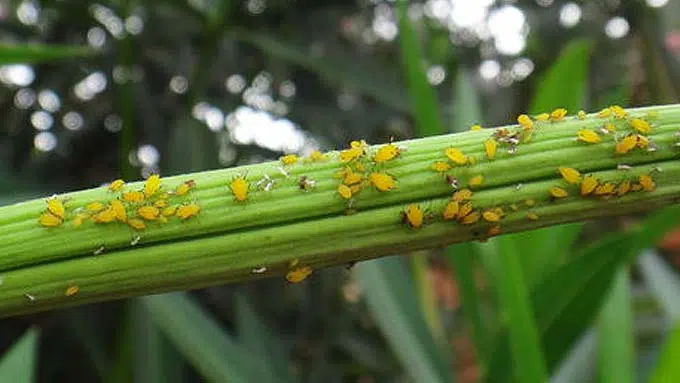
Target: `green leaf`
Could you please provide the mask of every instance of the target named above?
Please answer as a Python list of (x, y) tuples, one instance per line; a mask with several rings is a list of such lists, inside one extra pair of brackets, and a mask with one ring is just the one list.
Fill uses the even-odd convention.
[(36, 371), (37, 349), (39, 334), (39, 330), (35, 328), (30, 328), (22, 336), (0, 359), (0, 375), (3, 381), (15, 383), (31, 383), (36, 381)]
[(676, 320), (672, 330), (668, 336), (660, 354), (657, 364), (649, 379), (649, 383), (670, 383), (680, 381), (680, 364), (677, 362), (680, 357), (680, 320)]
[(483, 124), (482, 112), (478, 94), (473, 82), (473, 77), (471, 73), (464, 69), (459, 69), (455, 83), (455, 99), (452, 108), (452, 122), (451, 131), (456, 132), (461, 132), (466, 130), (471, 126), (475, 124)]
[(402, 64), (405, 71), (405, 75), (407, 82), (417, 128), (418, 136), (422, 137), (427, 136), (431, 136), (443, 133), (443, 126), (440, 119), (437, 99), (436, 94), (427, 79), (423, 66), (423, 56), (419, 46), (418, 41), (408, 16), (408, 10), (409, 2), (403, 1), (399, 1), (397, 7)]
[(627, 267), (621, 266), (618, 270), (611, 289), (607, 297), (598, 321), (599, 341), (599, 381), (603, 383), (633, 382), (634, 374), (634, 351), (633, 316), (630, 297), (630, 284)]
[(450, 373), (448, 365), (448, 358), (442, 355), (442, 351), (433, 340), (421, 311), (415, 292), (414, 282), (407, 271), (403, 260), (399, 257), (391, 257), (383, 259), (370, 261), (359, 264), (355, 268), (355, 273), (362, 286), (367, 304), (379, 327), (398, 358), (406, 370), (415, 381), (422, 382), (452, 382), (453, 378)]
[(420, 306), (420, 309), (431, 333), (434, 338), (439, 341), (440, 346), (446, 347), (446, 337), (433, 287), (433, 283), (429, 274), (428, 251), (414, 252), (409, 257), (411, 269)]
[(88, 47), (80, 46), (56, 45), (44, 45), (36, 44), (14, 45), (0, 44), (0, 65), (13, 64), (29, 64), (51, 62), (56, 60), (71, 59), (92, 55), (97, 52)]
[(551, 383), (578, 383), (591, 381), (595, 371), (595, 365), (594, 361), (596, 357), (597, 337), (594, 330), (588, 330), (569, 352), (556, 369), (555, 373), (550, 380)]
[(203, 377), (213, 382), (264, 382), (268, 381), (261, 372), (261, 365), (258, 359), (245, 348), (241, 346), (197, 303), (188, 295), (184, 293), (167, 294), (151, 296), (141, 298), (142, 304), (151, 315), (156, 324), (186, 359)]
[(280, 342), (279, 343), (257, 314), (244, 295), (237, 295), (236, 299), (237, 327), (239, 331), (239, 338), (246, 349), (253, 355), (257, 356), (262, 370), (261, 373), (267, 376), (268, 381), (273, 382), (290, 382), (294, 380), (289, 371), (287, 358)]
[(529, 114), (536, 114), (549, 111), (555, 108), (561, 107), (565, 108), (570, 112), (574, 112), (579, 108), (583, 107), (583, 103), (587, 84), (588, 63), (592, 44), (586, 40), (572, 40), (563, 50), (555, 62), (541, 78), (529, 108)]

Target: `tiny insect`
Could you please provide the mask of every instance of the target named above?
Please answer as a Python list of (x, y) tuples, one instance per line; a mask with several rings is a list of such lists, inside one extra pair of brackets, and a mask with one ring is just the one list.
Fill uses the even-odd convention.
[(618, 186), (616, 190), (616, 194), (619, 196), (623, 196), (631, 190), (631, 181), (629, 180), (623, 180)]
[(347, 167), (347, 171), (344, 176), (343, 182), (344, 184), (349, 186), (360, 183), (364, 180), (364, 174), (359, 172), (354, 172), (351, 168)]
[(461, 219), (468, 215), (472, 212), (473, 208), (472, 203), (468, 202), (466, 202), (459, 206), (458, 217), (460, 219)]
[(86, 219), (90, 218), (90, 215), (86, 213), (78, 213), (72, 221), (72, 225), (75, 229), (76, 228), (82, 225), (82, 224)]
[(482, 214), (482, 218), (488, 222), (490, 222), (495, 223), (500, 221), (501, 220), (501, 216), (497, 211), (491, 210), (485, 210)]
[(635, 135), (629, 135), (618, 141), (615, 145), (615, 153), (620, 154), (625, 154), (637, 146), (638, 140)]
[(311, 275), (313, 271), (311, 267), (307, 266), (301, 266), (293, 269), (289, 271), (286, 275), (286, 280), (291, 283), (297, 283), (301, 282), (306, 279), (310, 275)]
[(634, 118), (630, 120), (630, 124), (633, 129), (642, 134), (647, 134), (651, 132), (651, 127), (648, 122), (642, 119), (636, 118)]
[(113, 192), (117, 192), (121, 190), (125, 185), (125, 181), (124, 181), (121, 179), (116, 179), (108, 185), (108, 190)]
[(461, 218), (460, 219), (461, 224), (470, 225), (475, 223), (478, 222), (481, 216), (479, 212), (477, 211), (473, 211)]
[(462, 189), (457, 191), (452, 195), (451, 199), (454, 201), (463, 201), (471, 199), (472, 195), (472, 191), (471, 190), (466, 188), (467, 189)]
[(569, 167), (559, 167), (558, 170), (562, 177), (567, 183), (572, 184), (577, 184), (580, 182), (581, 176), (580, 172), (576, 169)]
[(109, 202), (109, 209), (112, 211), (115, 216), (116, 219), (121, 222), (125, 222), (127, 219), (127, 215), (125, 207), (121, 201), (117, 199), (115, 199)]
[(292, 165), (296, 163), (298, 160), (298, 156), (294, 154), (288, 154), (279, 158), (279, 159), (284, 166)]
[(340, 152), (340, 158), (341, 162), (349, 162), (354, 161), (364, 156), (366, 152), (367, 144), (364, 140), (359, 141), (352, 141), (350, 144), (350, 148)]
[(585, 196), (589, 195), (595, 190), (598, 185), (598, 179), (591, 175), (586, 175), (583, 179), (580, 185), (580, 192), (581, 196)]
[(577, 114), (578, 119), (582, 120), (586, 118), (586, 112), (582, 110), (579, 110)]
[(526, 216), (527, 219), (532, 220), (534, 221), (539, 219), (539, 216), (535, 213), (527, 213)]
[(598, 112), (597, 117), (600, 118), (609, 118), (611, 115), (611, 109), (609, 108), (605, 108)]
[(529, 199), (525, 200), (525, 205), (529, 207), (531, 207), (535, 206), (536, 202), (534, 199)]
[(146, 226), (143, 220), (136, 218), (132, 218), (127, 222), (130, 227), (135, 230), (140, 231), (145, 230)]
[(477, 131), (482, 130), (482, 126), (477, 124), (470, 126), (470, 131)]
[(86, 209), (91, 212), (98, 212), (106, 208), (105, 204), (101, 202), (93, 202), (86, 205)]
[(377, 172), (369, 173), (369, 180), (372, 185), (379, 191), (383, 192), (392, 190), (396, 188), (396, 180), (390, 175), (386, 173)]
[(454, 163), (458, 165), (465, 165), (468, 161), (468, 156), (464, 155), (462, 151), (456, 148), (447, 148), (445, 151), (445, 155)]
[(50, 198), (46, 200), (47, 206), (47, 211), (54, 215), (55, 216), (63, 220), (63, 219), (65, 215), (65, 207), (62, 201), (60, 200), (55, 196)]
[(416, 204), (409, 204), (401, 213), (401, 219), (403, 223), (407, 224), (410, 228), (418, 229), (422, 227), (424, 220), (424, 213), (420, 205)]
[(598, 133), (590, 129), (580, 129), (577, 134), (577, 138), (578, 140), (586, 143), (590, 143), (592, 144), (601, 142), (601, 138)]
[(177, 206), (167, 206), (161, 211), (161, 215), (165, 217), (169, 217), (175, 215), (177, 208)]
[(445, 181), (447, 185), (449, 185), (452, 189), (457, 190), (459, 187), (459, 181), (454, 176), (447, 174), (445, 178)]
[(459, 209), (459, 203), (456, 201), (451, 201), (449, 202), (448, 202), (444, 209), (442, 213), (442, 218), (445, 220), (455, 220), (457, 216)]
[(495, 158), (497, 151), (498, 144), (496, 140), (491, 138), (485, 140), (484, 143), (485, 152), (488, 159), (491, 160), (495, 159)]
[(613, 113), (615, 118), (618, 119), (624, 119), (627, 117), (627, 113), (623, 107), (616, 105), (614, 105), (609, 108), (612, 113)]
[(558, 199), (560, 198), (564, 198), (568, 196), (568, 192), (564, 189), (560, 187), (556, 186), (554, 186), (549, 189), (549, 194), (550, 194), (552, 198)]
[(600, 130), (601, 133), (605, 135), (609, 134), (616, 133), (616, 129), (615, 125), (609, 122), (608, 122), (604, 124)]
[(468, 183), (470, 187), (474, 187), (482, 185), (484, 181), (484, 177), (481, 175), (475, 175), (470, 179)]
[(353, 193), (350, 187), (344, 184), (339, 184), (337, 188), (338, 193), (343, 199), (347, 200), (351, 198)]
[(379, 148), (373, 157), (373, 162), (377, 164), (386, 162), (392, 160), (400, 155), (400, 151), (399, 147), (395, 146), (394, 144), (390, 143)]
[(43, 213), (42, 213), (38, 221), (41, 226), (46, 227), (55, 227), (59, 226), (63, 223), (63, 219), (59, 218), (48, 211)]
[(167, 199), (159, 199), (155, 201), (153, 205), (158, 208), (160, 209), (164, 208), (168, 206), (168, 202)]
[(160, 191), (161, 184), (161, 180), (159, 175), (157, 174), (153, 174), (149, 176), (145, 182), (143, 192), (144, 190), (144, 194), (147, 198), (155, 194), (159, 189)]
[(181, 205), (176, 209), (175, 215), (181, 220), (186, 220), (197, 215), (201, 210), (200, 206), (195, 203), (191, 203), (187, 204)]
[(538, 121), (548, 121), (550, 118), (550, 114), (548, 113), (541, 113), (537, 115), (536, 114), (535, 119)]
[(306, 159), (309, 162), (319, 162), (327, 160), (327, 156), (320, 151), (318, 150), (312, 150), (314, 151), (310, 152)]
[(617, 185), (611, 182), (606, 182), (606, 183), (598, 185), (595, 189), (593, 193), (594, 195), (599, 196), (608, 196), (614, 194), (616, 191)]
[(241, 202), (247, 201), (248, 199), (249, 186), (250, 186), (249, 182), (246, 180), (245, 176), (240, 175), (236, 175), (230, 184), (230, 188), (235, 200)]
[(181, 184), (176, 187), (174, 191), (174, 194), (178, 196), (183, 196), (189, 193), (189, 191), (193, 189), (196, 185), (195, 181), (193, 180), (188, 180)]
[(529, 116), (525, 114), (522, 114), (518, 116), (517, 121), (518, 123), (523, 129), (528, 130), (533, 128), (533, 122)]
[(299, 178), (298, 182), (298, 186), (300, 190), (302, 190), (306, 192), (311, 190), (316, 187), (316, 185), (317, 181), (313, 180), (308, 177), (303, 175)]
[(651, 176), (644, 174), (639, 176), (639, 184), (642, 186), (642, 190), (647, 191), (654, 191), (656, 187), (656, 185)]
[(551, 121), (560, 121), (564, 119), (564, 117), (568, 114), (567, 109), (563, 108), (558, 108), (556, 109), (555, 109), (551, 112), (550, 117)]
[(109, 207), (109, 208), (106, 209), (99, 212), (91, 217), (94, 222), (97, 223), (109, 223), (115, 221), (117, 217), (115, 211)]
[(80, 289), (78, 285), (72, 285), (74, 286), (70, 286), (64, 291), (65, 296), (69, 297), (74, 296), (80, 291)]
[(126, 202), (137, 203), (143, 201), (145, 197), (144, 193), (137, 191), (128, 191), (130, 192), (126, 192), (122, 193), (121, 198)]
[(446, 172), (451, 169), (451, 165), (445, 162), (441, 161), (436, 161), (431, 165), (431, 169), (437, 172), (441, 173)]

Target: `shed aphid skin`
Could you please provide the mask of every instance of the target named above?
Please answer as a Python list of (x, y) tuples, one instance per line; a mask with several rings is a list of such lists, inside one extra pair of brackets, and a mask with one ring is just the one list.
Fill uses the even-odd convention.
[(577, 114), (577, 118), (580, 120), (584, 120), (586, 117), (586, 112), (582, 110), (579, 110)]
[(633, 129), (642, 134), (648, 134), (651, 132), (651, 128), (650, 124), (646, 121), (642, 119), (638, 118), (634, 118), (630, 120), (630, 124)]
[(116, 179), (108, 185), (108, 190), (112, 192), (117, 192), (121, 190), (125, 185), (125, 181), (121, 179)]
[(383, 192), (390, 191), (396, 188), (396, 182), (395, 178), (390, 175), (386, 173), (378, 172), (370, 173), (368, 178), (371, 184), (379, 191)]
[(625, 164), (618, 164), (617, 166), (617, 170), (622, 170), (627, 171), (632, 170), (632, 166)]
[(376, 164), (380, 164), (385, 162), (390, 161), (398, 157), (401, 153), (400, 148), (393, 144), (389, 143), (379, 148), (376, 152), (373, 157), (373, 162)]
[(312, 274), (313, 270), (310, 266), (298, 266), (293, 269), (287, 272), (286, 276), (286, 280), (291, 283), (297, 283), (301, 282), (307, 278), (308, 276)]
[(597, 178), (591, 175), (586, 175), (581, 182), (580, 187), (580, 192), (581, 196), (587, 196), (591, 194), (595, 190), (598, 185), (599, 182), (598, 182)]
[(577, 170), (573, 168), (569, 167), (559, 167), (558, 170), (562, 177), (567, 183), (572, 184), (577, 184), (580, 182), (581, 176), (580, 172)]
[(141, 238), (141, 236), (139, 235), (134, 235), (130, 243), (131, 246), (135, 246), (140, 242)]
[(80, 287), (77, 285), (72, 285), (67, 288), (64, 293), (65, 296), (70, 297), (75, 296), (80, 291)]
[(348, 200), (352, 197), (353, 193), (350, 187), (344, 184), (339, 184), (337, 188), (337, 191), (341, 198)]
[(94, 256), (100, 255), (105, 251), (105, 247), (106, 246), (102, 245), (101, 246), (94, 250), (93, 253)]
[(160, 190), (161, 184), (161, 180), (159, 174), (151, 174), (144, 183), (144, 187), (143, 191), (146, 198), (150, 197)]
[(414, 229), (418, 229), (422, 227), (424, 222), (424, 216), (425, 214), (422, 208), (417, 204), (409, 204), (401, 213), (401, 218), (402, 222), (406, 224), (410, 227)]
[(145, 220), (150, 221), (156, 220), (159, 218), (160, 214), (160, 210), (156, 207), (152, 205), (146, 205), (138, 208), (136, 212), (137, 216), (138, 216)]
[(316, 186), (317, 181), (311, 179), (307, 176), (304, 175), (299, 178), (298, 182), (298, 186), (300, 190), (307, 192), (315, 188)]
[(263, 266), (259, 266), (261, 267), (253, 268), (251, 271), (252, 273), (257, 274), (261, 274), (267, 271), (267, 267)]
[(638, 181), (641, 186), (642, 186), (642, 190), (650, 192), (655, 190), (656, 186), (656, 184), (653, 180), (651, 176), (646, 174), (644, 174), (639, 176), (639, 180)]
[(189, 180), (177, 186), (174, 190), (174, 195), (180, 196), (184, 196), (188, 194), (196, 185), (195, 181), (193, 180)]
[(601, 142), (601, 138), (598, 133), (594, 131), (591, 129), (582, 129), (578, 131), (577, 135), (577, 139), (582, 142), (593, 144)]
[(279, 166), (277, 169), (284, 177), (289, 178), (290, 178), (290, 173), (287, 172), (283, 167)]
[(529, 116), (525, 114), (522, 114), (518, 116), (517, 121), (520, 126), (525, 130), (528, 130), (533, 129), (533, 122)]
[(145, 194), (139, 191), (131, 191), (127, 192), (123, 192), (121, 196), (121, 197), (125, 202), (136, 203), (142, 202), (145, 198)]
[(241, 175), (236, 175), (233, 179), (230, 184), (230, 189), (233, 195), (235, 200), (239, 202), (244, 202), (248, 200), (248, 194), (250, 185), (245, 176)]
[(488, 160), (494, 160), (497, 152), (498, 143), (495, 139), (491, 138), (490, 138), (486, 140), (485, 139), (484, 144), (485, 152)]
[(562, 121), (567, 114), (567, 109), (563, 108), (558, 108), (553, 110), (550, 114), (550, 120), (554, 122), (561, 121)]
[(484, 177), (481, 175), (476, 175), (469, 179), (468, 185), (471, 187), (475, 187), (480, 186), (484, 183)]
[(615, 154), (626, 154), (637, 146), (638, 142), (636, 135), (627, 135), (622, 139), (616, 142), (615, 147)]
[(299, 157), (295, 154), (288, 154), (279, 158), (279, 159), (284, 166), (288, 166), (297, 163)]
[(468, 156), (464, 155), (462, 151), (461, 150), (456, 148), (450, 147), (445, 150), (445, 154), (449, 160), (451, 160), (454, 164), (459, 165), (465, 165), (468, 161)]
[(24, 297), (28, 300), (32, 302), (34, 302), (36, 300), (35, 296), (32, 295), (28, 293), (24, 293)]
[(459, 181), (453, 176), (449, 174), (447, 174), (445, 178), (445, 180), (446, 184), (450, 186), (452, 189), (457, 190), (459, 187)]
[(523, 188), (523, 184), (522, 183), (518, 183), (515, 187), (516, 192), (517, 191), (519, 191)]
[(63, 220), (65, 215), (66, 210), (64, 205), (62, 201), (55, 196), (54, 196), (46, 200), (47, 206), (47, 211), (57, 217)]
[(559, 199), (567, 197), (569, 195), (567, 191), (566, 190), (562, 188), (557, 186), (554, 186), (549, 189), (549, 193), (552, 198), (555, 199)]
[(456, 220), (459, 209), (459, 202), (455, 201), (451, 201), (447, 203), (447, 204), (444, 208), (443, 212), (442, 213), (442, 218), (445, 220)]
[(268, 192), (272, 190), (275, 185), (275, 181), (267, 174), (263, 174), (262, 178), (256, 183), (256, 188), (263, 191)]
[(177, 207), (175, 215), (182, 221), (189, 219), (197, 215), (201, 210), (200, 206), (195, 203), (187, 203), (189, 204), (184, 204)]
[(449, 171), (451, 169), (451, 165), (443, 161), (436, 161), (431, 165), (431, 169), (435, 171), (435, 172), (442, 173)]
[(56, 216), (48, 211), (42, 213), (39, 218), (38, 221), (41, 226), (49, 228), (52, 227), (57, 227), (59, 226), (63, 223), (63, 219), (60, 218)]

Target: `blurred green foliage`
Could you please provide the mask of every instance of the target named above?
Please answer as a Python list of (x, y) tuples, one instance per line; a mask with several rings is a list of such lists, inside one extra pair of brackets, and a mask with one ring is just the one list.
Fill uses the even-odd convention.
[[(522, 112), (536, 113), (556, 108), (595, 110), (614, 102), (627, 106), (675, 102), (680, 78), (680, 6), (647, 1), (569, 3), (564, 1), (479, 2), (478, 13), (464, 14), (464, 0), (320, 2), (195, 0), (161, 2), (1, 1), (0, 90), (0, 203), (94, 186), (118, 177), (137, 178), (154, 171), (170, 174), (276, 159), (282, 153), (338, 148), (359, 137), (374, 142), (464, 130), (476, 123), (486, 126), (511, 122)], [(553, 227), (414, 255), (411, 263), (398, 256), (357, 265), (351, 273), (341, 269), (319, 271), (301, 285), (272, 280), (95, 305), (2, 320), (0, 380), (54, 382), (339, 381), (546, 381), (677, 381), (680, 352), (677, 298), (680, 286), (673, 256), (652, 251), (664, 233), (680, 223), (677, 206), (652, 215)]]

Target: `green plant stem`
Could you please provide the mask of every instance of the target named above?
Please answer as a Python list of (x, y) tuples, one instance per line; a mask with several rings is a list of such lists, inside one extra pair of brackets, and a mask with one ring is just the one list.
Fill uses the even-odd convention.
[[(680, 105), (629, 110), (640, 117), (650, 110), (658, 112), (651, 137), (660, 149), (654, 153), (638, 151), (620, 156), (613, 155), (613, 137), (605, 137), (602, 143), (589, 145), (575, 141), (576, 132), (583, 127), (598, 128), (603, 121), (592, 116), (584, 120), (571, 119), (558, 123), (546, 123), (537, 129), (531, 142), (520, 144), (516, 155), (499, 151), (495, 161), (485, 160), (482, 143), (490, 134), (489, 130), (439, 136), (396, 143), (408, 149), (400, 157), (379, 167), (398, 179), (397, 190), (382, 193), (367, 187), (359, 194), (352, 215), (346, 215), (346, 203), (334, 190), (340, 181), (333, 176), (342, 166), (335, 153), (328, 153), (329, 161), (309, 164), (303, 163), (286, 167), (287, 178), (278, 170), (280, 163), (266, 163), (233, 169), (203, 172), (162, 179), (166, 191), (191, 178), (197, 186), (187, 197), (174, 197), (177, 203), (197, 202), (202, 209), (198, 216), (182, 222), (174, 219), (164, 224), (150, 223), (145, 231), (136, 234), (123, 224), (96, 225), (88, 222), (74, 229), (68, 220), (60, 228), (43, 228), (36, 222), (46, 207), (44, 200), (38, 199), (0, 208), (0, 276), (5, 277), (0, 292), (0, 316), (164, 291), (194, 288), (285, 273), (293, 259), (315, 268), (484, 238), (491, 224), (464, 225), (438, 220), (440, 212), (453, 192), (442, 176), (429, 168), (433, 161), (445, 160), (444, 149), (454, 146), (477, 158), (478, 164), (452, 168), (452, 172), (464, 186), (472, 175), (483, 174), (486, 182), (475, 190), (471, 201), (475, 209), (521, 204), (519, 211), (507, 211), (500, 225), (505, 233), (600, 217), (650, 210), (677, 202), (680, 196), (680, 150), (673, 148), (680, 125)], [(570, 166), (608, 181), (634, 178), (641, 174), (652, 174), (657, 186), (654, 192), (638, 192), (608, 199), (578, 197), (578, 187), (566, 185), (557, 171), (558, 166)], [(94, 201), (108, 201), (118, 196), (103, 187), (57, 196), (66, 201), (68, 219), (76, 209)], [(401, 212), (407, 203), (418, 203), (435, 217), (419, 231), (400, 224)], [(235, 202), (227, 186), (237, 174), (247, 175), (251, 187), (248, 202)], [(572, 195), (560, 201), (552, 201), (547, 193), (550, 186), (564, 186)], [(254, 185), (266, 173), (278, 182), (272, 191), (257, 191)], [(299, 176), (317, 181), (316, 187), (307, 193), (299, 189)], [(77, 284), (81, 291), (75, 296), (64, 296), (65, 288)], [(525, 218), (529, 211), (541, 217), (534, 222)], [(633, 165), (632, 170), (616, 170), (617, 164)], [(534, 198), (536, 205), (528, 209), (522, 202)], [(141, 183), (127, 185), (127, 190), (140, 189)], [(135, 246), (130, 243), (137, 234), (141, 237)], [(266, 266), (264, 273), (252, 271)]]

